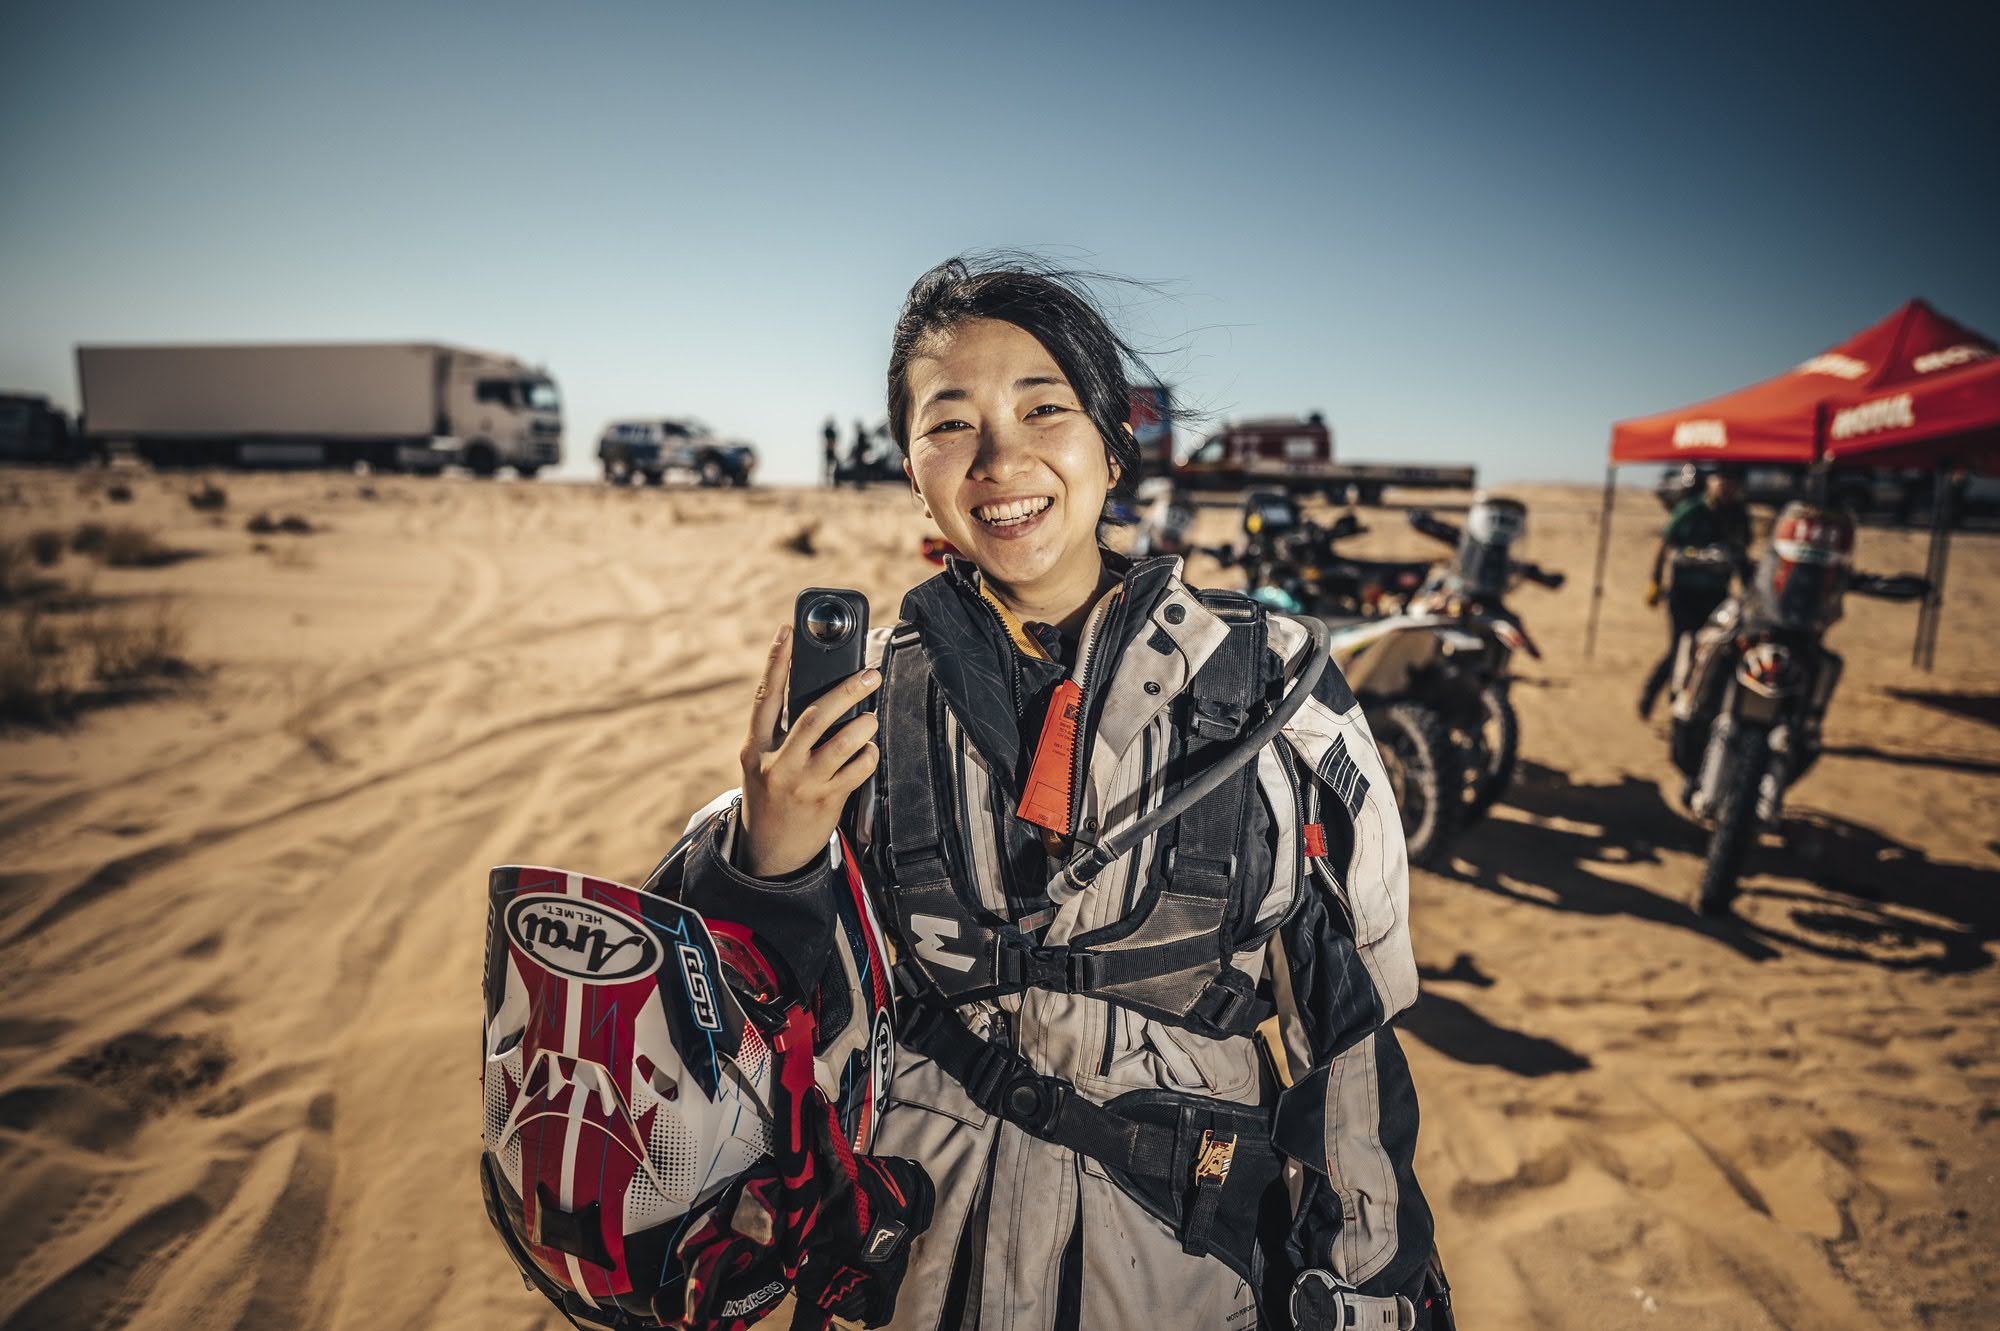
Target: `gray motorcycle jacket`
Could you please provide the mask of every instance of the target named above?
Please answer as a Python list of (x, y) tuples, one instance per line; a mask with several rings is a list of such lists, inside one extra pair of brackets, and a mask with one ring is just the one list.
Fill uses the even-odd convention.
[[(1157, 1098), (1210, 1104), (1268, 1124), (1285, 1169), (1256, 1228), (1275, 1273), (1316, 1266), (1365, 1297), (1358, 1325), (1397, 1326), (1393, 1296), (1417, 1297), (1432, 1255), (1432, 1219), (1414, 1174), (1417, 1098), (1390, 1020), (1416, 998), (1402, 828), (1366, 721), (1331, 665), (1310, 699), (1254, 762), (1233, 871), (1239, 880), (1230, 937), (1242, 945), (1221, 969), (1245, 977), (1274, 1012), (1293, 1086), (1285, 1096), (1258, 1033), (1176, 1018), (1174, 1004), (1124, 1002), (1077, 986), (1029, 984), (955, 1005), (964, 1028), (1096, 1105)], [(920, 1161), (938, 1190), (934, 1222), (916, 1242), (892, 1326), (993, 1330), (1287, 1326), (1285, 1289), (1202, 1253), (1098, 1158), (1037, 1135), (983, 1106), (931, 1058), (902, 1046), (873, 1150)], [(1040, 728), (1037, 695), (1066, 671), (982, 587), (975, 567), (958, 561), (907, 596), (899, 625), (870, 635), (870, 665), (921, 642), (937, 696), (933, 781), (954, 825), (956, 886), (987, 919), (1034, 922), (1044, 946), (1120, 937), (1121, 925), (1157, 896), (1173, 859), (1151, 837), (1084, 888), (1052, 901), (1042, 891), (1058, 861), (1036, 829), (1012, 815)], [(1089, 675), (1073, 827), (1107, 829), (1160, 802), (1180, 778), (1190, 686), (1232, 630), (1181, 581), (1179, 559), (1115, 562), (1122, 582), (1095, 607), (1075, 654)], [(695, 910), (746, 924), (794, 976), (817, 975), (828, 959), (830, 871), (819, 859), (785, 880), (756, 880), (733, 865), (734, 815), (712, 823), (713, 845), (691, 858), (685, 894)], [(842, 832), (877, 873), (877, 916), (896, 920), (884, 777), (892, 758), (885, 744), (885, 770), (853, 800)], [(1260, 620), (1274, 675), (1296, 668), (1308, 645), (1301, 626), (1273, 614)], [(949, 940), (896, 938), (904, 961), (950, 981)]]

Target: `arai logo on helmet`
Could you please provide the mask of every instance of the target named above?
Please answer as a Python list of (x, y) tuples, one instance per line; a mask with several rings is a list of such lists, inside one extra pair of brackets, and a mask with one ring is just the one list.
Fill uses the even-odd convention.
[(515, 898), (505, 910), (505, 927), (512, 942), (538, 965), (552, 973), (589, 984), (624, 983), (654, 972), (662, 960), (662, 947), (637, 919), (606, 905), (556, 893), (534, 893)]

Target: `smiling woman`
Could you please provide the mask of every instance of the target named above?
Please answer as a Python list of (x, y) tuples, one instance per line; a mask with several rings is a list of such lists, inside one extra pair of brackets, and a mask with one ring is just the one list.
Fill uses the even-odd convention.
[[(1137, 361), (1076, 278), (1023, 264), (948, 261), (917, 280), (898, 319), (888, 370), (890, 421), (913, 491), (961, 555), (906, 596), (895, 625), (870, 634), (864, 668), (780, 730), (790, 653), (781, 630), (750, 716), (741, 797), (705, 826), (684, 899), (707, 918), (738, 921), (803, 989), (829, 971), (837, 901), (860, 892), (885, 921), (897, 949), (895, 1071), (869, 1158), (915, 1162), (936, 1185), (935, 1217), (909, 1244), (909, 1278), (878, 1313), (903, 1328), (1450, 1327), (1429, 1212), (1413, 1171), (1417, 1099), (1389, 1020), (1415, 998), (1401, 825), (1366, 721), (1324, 651), (1324, 631), (1237, 595), (1188, 588), (1176, 557), (1129, 561), (1098, 542), (1108, 496), (1134, 480), (1138, 461), (1127, 418)], [(1284, 1084), (1258, 1031), (1274, 1015), (1294, 1081)], [(854, 854), (852, 877), (827, 852), (836, 830)], [(841, 726), (830, 722), (880, 689), (880, 706)]]

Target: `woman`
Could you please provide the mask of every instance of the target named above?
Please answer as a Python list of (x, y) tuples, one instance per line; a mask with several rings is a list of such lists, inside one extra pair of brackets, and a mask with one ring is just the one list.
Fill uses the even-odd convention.
[[(1386, 1021), (1415, 997), (1401, 828), (1364, 722), (1336, 669), (1326, 668), (1274, 740), (1258, 742), (1258, 726), (1315, 654), (1311, 633), (1236, 596), (1190, 591), (1174, 557), (1129, 564), (1097, 542), (1106, 503), (1139, 469), (1127, 419), (1131, 355), (1077, 282), (1024, 266), (949, 261), (912, 288), (895, 329), (888, 375), (890, 423), (914, 495), (963, 557), (907, 596), (898, 625), (871, 635), (868, 667), (780, 732), (790, 641), (779, 632), (751, 715), (741, 801), (690, 863), (686, 897), (697, 910), (745, 921), (797, 977), (827, 965), (828, 837), (838, 826), (876, 874), (871, 889), (900, 949), (897, 1068), (873, 1151), (919, 1161), (937, 1186), (936, 1218), (915, 1245), (892, 1325), (928, 1329), (1449, 1325), (1427, 1208), (1411, 1168), (1418, 1114), (1406, 1064)], [(1206, 772), (1230, 774), (1126, 854), (1063, 876), (1075, 857), (1133, 827)], [(1293, 1079), (1286, 1092), (1256, 1028), (1274, 1009)], [(829, 733), (828, 719), (880, 692), (874, 710)]]

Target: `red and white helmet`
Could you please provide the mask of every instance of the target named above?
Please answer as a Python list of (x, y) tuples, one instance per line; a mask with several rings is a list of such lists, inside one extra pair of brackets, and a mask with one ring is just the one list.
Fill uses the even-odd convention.
[(788, 1010), (804, 1007), (814, 1020), (813, 1077), (845, 1142), (865, 1152), (882, 1108), (893, 1060), (889, 962), (851, 854), (837, 834), (828, 842), (839, 891), (834, 966), (812, 994), (786, 994), (744, 926), (706, 919), (678, 902), (684, 859), (706, 819), (700, 819), (640, 889), (564, 869), (506, 866), (491, 870), (485, 974), (483, 1185), (489, 1215), (527, 1279), (577, 1323), (626, 1329), (680, 1326), (687, 1299), (679, 1243), (731, 1182), (773, 1153), (776, 1060), (767, 1038)]

